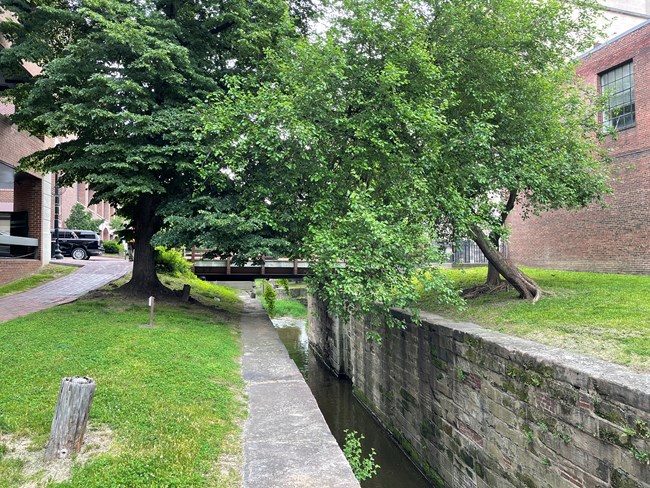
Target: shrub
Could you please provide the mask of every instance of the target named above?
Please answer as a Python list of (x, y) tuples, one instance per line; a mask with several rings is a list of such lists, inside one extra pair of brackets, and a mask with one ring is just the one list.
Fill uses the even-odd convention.
[(276, 283), (284, 289), (288, 296), (289, 292), (289, 280), (285, 278), (279, 278), (281, 279), (276, 279)]
[(155, 247), (155, 252), (154, 256), (157, 270), (163, 272), (170, 273), (177, 276), (190, 275), (192, 272), (192, 264), (186, 260), (180, 251), (173, 249), (168, 249), (163, 246)]
[(263, 284), (264, 289), (263, 290), (263, 296), (265, 304), (265, 307), (269, 315), (269, 316), (273, 317), (275, 313), (275, 309), (276, 299), (277, 293), (268, 281), (265, 281)]
[(105, 251), (108, 254), (119, 254), (121, 246), (119, 242), (113, 241), (106, 241), (103, 243)]
[(380, 467), (374, 460), (376, 453), (373, 447), (366, 458), (362, 458), (362, 449), (361, 442), (365, 437), (359, 434), (355, 431), (349, 431), (346, 428), (344, 431), (346, 434), (343, 450), (345, 456), (352, 469), (355, 476), (359, 481), (363, 481), (372, 478)]

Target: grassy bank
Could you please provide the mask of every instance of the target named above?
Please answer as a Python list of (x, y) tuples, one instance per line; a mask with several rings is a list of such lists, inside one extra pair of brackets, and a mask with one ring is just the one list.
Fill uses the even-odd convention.
[(15, 293), (19, 293), (38, 286), (55, 279), (60, 278), (78, 270), (78, 267), (74, 266), (70, 266), (54, 265), (50, 264), (45, 266), (38, 272), (24, 278), (16, 280), (4, 285), (0, 286), (0, 297)]
[[(418, 304), (422, 309), (446, 315), (458, 320), (473, 321), (485, 327), (546, 344), (560, 347), (650, 372), (650, 277), (642, 276), (569, 272), (531, 269), (525, 269), (549, 295), (545, 295), (536, 305), (520, 300), (514, 291), (485, 296), (469, 301), (465, 310), (461, 311), (448, 307), (439, 307), (432, 296), (423, 296)], [(485, 281), (486, 271), (485, 267), (462, 270), (452, 270), (446, 271), (460, 290)]]
[[(0, 371), (7, 372), (0, 386), (0, 438), (28, 438), (31, 450), (42, 448), (47, 441), (60, 381), (65, 376), (92, 376), (98, 384), (90, 416), (91, 429), (109, 432), (111, 441), (106, 451), (83, 465), (76, 463), (70, 480), (58, 486), (73, 487), (150, 486), (238, 486), (239, 457), (241, 453), (239, 425), (244, 416), (243, 385), (240, 374), (238, 332), (235, 326), (215, 319), (215, 310), (201, 305), (156, 303), (155, 328), (142, 327), (148, 323), (148, 306), (118, 297), (107, 297), (77, 302), (0, 324)], [(22, 470), (24, 462), (13, 457), (8, 443), (0, 443), (0, 487), (16, 486), (26, 481)], [(231, 313), (236, 311), (237, 304), (226, 289), (206, 288), (202, 300), (215, 303)]]

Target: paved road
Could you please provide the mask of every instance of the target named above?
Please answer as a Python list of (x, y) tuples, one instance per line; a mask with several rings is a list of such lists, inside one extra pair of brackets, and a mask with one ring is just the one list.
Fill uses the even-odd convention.
[(89, 260), (81, 262), (66, 258), (61, 263), (80, 266), (79, 270), (64, 277), (49, 282), (43, 285), (24, 292), (7, 296), (0, 298), (0, 323), (9, 320), (58, 305), (70, 302), (91, 291), (101, 287), (123, 276), (132, 269), (132, 263), (118, 259), (93, 257)]

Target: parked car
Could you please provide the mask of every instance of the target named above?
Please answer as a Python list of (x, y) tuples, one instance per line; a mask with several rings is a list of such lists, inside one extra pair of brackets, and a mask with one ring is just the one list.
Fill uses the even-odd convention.
[[(87, 260), (91, 256), (101, 256), (104, 252), (104, 248), (103, 243), (98, 234), (92, 231), (86, 230), (59, 229), (59, 247), (63, 256), (69, 256), (76, 260)], [(54, 253), (55, 243), (55, 233), (51, 230), (52, 242), (52, 254)]]

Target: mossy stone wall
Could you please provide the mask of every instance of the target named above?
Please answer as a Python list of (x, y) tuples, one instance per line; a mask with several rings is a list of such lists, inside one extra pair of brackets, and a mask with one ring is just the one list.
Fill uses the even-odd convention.
[(379, 328), (383, 343), (379, 344), (367, 338), (368, 322), (352, 320), (348, 323), (330, 318), (322, 304), (310, 298), (309, 338), (313, 347), (334, 370), (351, 378), (358, 396), (396, 437), (437, 486), (456, 487), (589, 488), (650, 488), (650, 375), (635, 373), (625, 368), (480, 328), (473, 324), (452, 322), (431, 314), (423, 314), (421, 326), (411, 325), (407, 313), (394, 312), (407, 323), (404, 329)]

